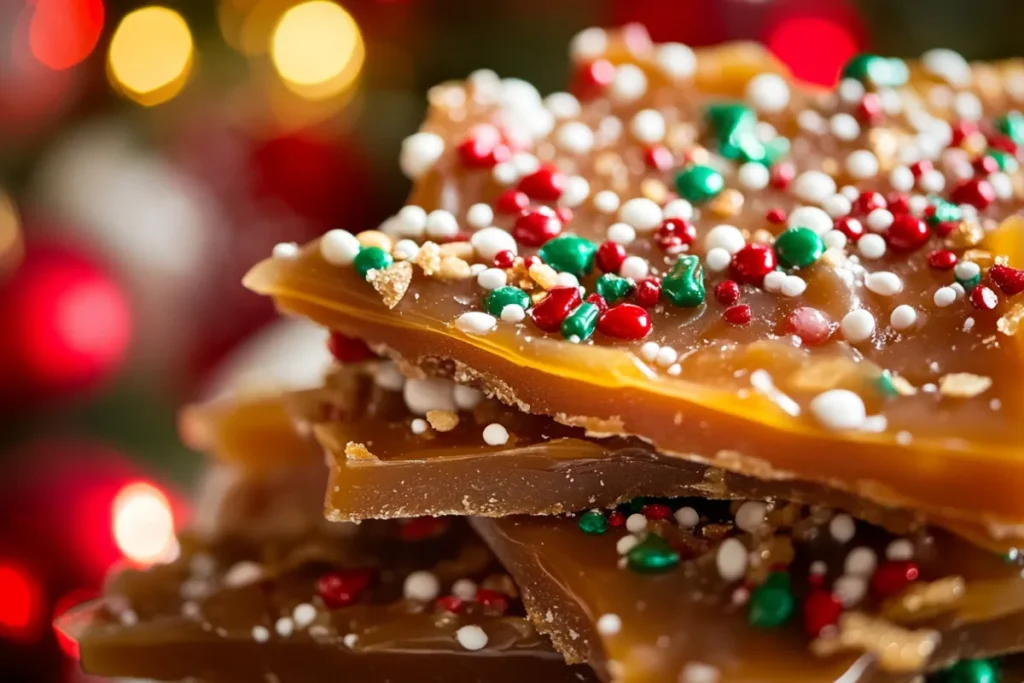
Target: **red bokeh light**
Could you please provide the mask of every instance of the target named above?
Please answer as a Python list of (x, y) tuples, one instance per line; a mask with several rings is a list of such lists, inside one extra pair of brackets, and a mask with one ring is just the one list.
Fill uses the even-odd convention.
[(795, 77), (811, 83), (828, 86), (835, 83), (844, 64), (859, 51), (856, 26), (845, 22), (839, 17), (789, 14), (780, 17), (769, 25), (764, 42), (773, 53), (789, 67)]
[(102, 0), (35, 0), (29, 28), (29, 44), (33, 57), (53, 70), (63, 70), (74, 66), (84, 60), (95, 48), (102, 32), (104, 19), (104, 6)]
[(38, 632), (42, 614), (44, 598), (42, 588), (25, 567), (0, 559), (0, 635), (15, 640), (34, 640)]

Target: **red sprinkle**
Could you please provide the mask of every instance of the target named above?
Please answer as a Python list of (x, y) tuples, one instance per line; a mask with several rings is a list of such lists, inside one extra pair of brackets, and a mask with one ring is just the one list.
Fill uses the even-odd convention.
[(332, 330), (327, 344), (328, 350), (337, 361), (344, 364), (349, 363), (357, 363), (376, 358), (376, 354), (372, 352), (365, 342), (359, 339), (347, 336)]
[(517, 242), (527, 246), (538, 247), (555, 237), (561, 232), (563, 225), (553, 210), (545, 206), (541, 206), (531, 209), (517, 218), (514, 224), (512, 233)]
[(579, 68), (573, 78), (570, 91), (580, 99), (585, 100), (592, 99), (599, 96), (606, 87), (611, 84), (615, 76), (615, 66), (607, 60), (600, 59), (584, 65)]
[(541, 259), (536, 255), (531, 255), (523, 258), (523, 262), (524, 266), (527, 270), (535, 265), (538, 265), (542, 263)]
[(559, 207), (555, 209), (556, 214), (563, 224), (568, 223), (572, 221), (574, 215), (572, 209), (568, 207)]
[(565, 174), (552, 165), (543, 165), (536, 171), (523, 177), (518, 184), (518, 189), (532, 199), (544, 201), (555, 201), (559, 199), (564, 191), (568, 178)]
[(501, 193), (495, 201), (495, 208), (497, 212), (507, 214), (518, 214), (525, 210), (529, 204), (529, 199), (526, 194), (514, 189), (509, 189)]
[(768, 222), (774, 225), (780, 225), (785, 223), (787, 219), (787, 214), (785, 210), (776, 207), (768, 210), (765, 217)]
[(655, 241), (662, 250), (669, 251), (677, 250), (692, 243), (696, 237), (696, 229), (692, 224), (680, 218), (668, 218), (663, 221), (656, 231), (654, 237)]
[(928, 263), (930, 267), (937, 270), (946, 271), (950, 270), (955, 267), (958, 260), (957, 256), (954, 252), (947, 250), (935, 250), (928, 255)]
[(933, 226), (933, 232), (941, 238), (946, 238), (958, 228), (958, 223), (955, 221), (943, 221)]
[(597, 328), (602, 334), (616, 338), (634, 340), (642, 339), (648, 335), (652, 328), (652, 322), (649, 314), (645, 309), (637, 305), (629, 303), (618, 303), (601, 314), (598, 319)]
[(910, 198), (906, 193), (898, 192), (892, 192), (887, 195), (886, 200), (888, 210), (895, 215), (910, 212)]
[(608, 308), (608, 304), (604, 297), (603, 297), (595, 292), (588, 295), (585, 300), (586, 302), (591, 303), (598, 307), (600, 312), (604, 312)]
[(838, 597), (825, 590), (817, 589), (810, 592), (804, 602), (802, 610), (804, 627), (807, 635), (813, 638), (819, 637), (825, 628), (836, 625), (843, 610), (842, 602)]
[(881, 193), (873, 191), (862, 191), (852, 204), (852, 208), (853, 212), (865, 216), (873, 210), (887, 208), (887, 202), (885, 198)]
[(455, 614), (459, 614), (461, 612), (464, 602), (462, 599), (453, 595), (449, 595), (438, 598), (435, 602), (436, 607), (440, 610)]
[(647, 520), (664, 520), (672, 516), (672, 511), (670, 507), (666, 505), (658, 503), (652, 503), (642, 507), (641, 512)]
[(919, 578), (919, 569), (916, 563), (910, 560), (889, 560), (882, 564), (873, 575), (870, 582), (872, 592), (879, 597), (889, 597), (897, 594)]
[(989, 146), (996, 149), (1006, 152), (1012, 155), (1016, 155), (1018, 145), (1008, 136), (1000, 134), (995, 134), (988, 137)]
[(777, 267), (777, 259), (773, 250), (765, 244), (747, 244), (733, 255), (730, 268), (732, 278), (740, 283), (761, 286), (765, 276)]
[(650, 308), (656, 305), (660, 299), (661, 295), (661, 285), (660, 281), (653, 277), (646, 277), (637, 282), (635, 293), (637, 303), (644, 308)]
[(503, 614), (509, 609), (509, 601), (507, 596), (499, 591), (483, 588), (479, 588), (476, 593), (475, 600), (489, 612), (495, 612), (499, 614)]
[(825, 313), (816, 308), (804, 306), (794, 309), (787, 317), (785, 327), (786, 333), (798, 336), (805, 345), (816, 345), (827, 341), (834, 331), (836, 326)]
[(355, 569), (353, 570), (341, 570), (329, 572), (320, 576), (317, 582), (317, 592), (328, 609), (336, 609), (351, 605), (359, 598), (360, 594), (368, 588), (373, 578), (373, 572), (368, 569)]
[(957, 204), (968, 204), (980, 210), (984, 210), (994, 202), (996, 197), (994, 188), (988, 180), (979, 178), (961, 180), (953, 189), (950, 195), (951, 200)]
[(919, 179), (927, 172), (934, 170), (934, 164), (929, 160), (920, 160), (910, 165), (910, 169), (916, 180)]
[(922, 219), (910, 214), (901, 214), (894, 217), (894, 221), (885, 235), (886, 240), (893, 249), (900, 251), (913, 251), (923, 246), (927, 241), (930, 235), (927, 223)]
[(987, 311), (993, 310), (998, 304), (999, 299), (995, 291), (986, 285), (977, 285), (970, 293), (970, 300), (974, 307), (980, 310)]
[(739, 326), (748, 324), (751, 319), (751, 310), (749, 305), (743, 304), (739, 304), (726, 309), (723, 314), (723, 318), (730, 324)]
[(665, 171), (673, 167), (674, 163), (674, 158), (670, 150), (666, 147), (662, 145), (653, 145), (646, 148), (644, 152), (644, 160), (646, 165), (650, 168), (661, 171)]
[(549, 291), (546, 297), (532, 309), (532, 316), (535, 324), (541, 329), (548, 332), (555, 332), (560, 329), (562, 323), (569, 314), (573, 310), (581, 304), (581, 297), (578, 287), (555, 287)]
[(616, 510), (610, 513), (608, 517), (608, 525), (613, 528), (621, 527), (625, 524), (626, 518), (624, 514)]
[(739, 301), (741, 292), (739, 284), (732, 280), (725, 280), (715, 285), (714, 293), (716, 300), (723, 305), (728, 306), (735, 304)]
[(968, 120), (959, 120), (951, 124), (952, 139), (951, 137), (951, 145), (958, 148), (966, 139), (969, 136), (979, 131), (978, 123)]
[(490, 168), (501, 162), (506, 161), (511, 157), (511, 149), (501, 139), (501, 135), (495, 127), (487, 125), (483, 125), (475, 128), (470, 134), (457, 148), (460, 159), (465, 166), (472, 168)]
[(864, 225), (859, 219), (849, 216), (845, 216), (836, 220), (834, 224), (834, 228), (845, 235), (849, 241), (854, 242), (858, 240), (864, 235), (865, 231)]
[(442, 518), (424, 516), (409, 519), (404, 521), (401, 525), (399, 534), (401, 539), (407, 541), (416, 541), (434, 537), (438, 535), (446, 529), (448, 525), (446, 521)]
[(603, 272), (617, 274), (627, 256), (626, 250), (624, 246), (616, 242), (606, 241), (600, 245), (596, 253), (595, 259), (599, 269)]
[(1000, 170), (999, 165), (996, 159), (989, 155), (982, 155), (975, 159), (972, 164), (976, 174), (983, 176), (987, 176), (997, 172)]
[(855, 117), (860, 121), (872, 125), (876, 125), (882, 122), (884, 111), (880, 97), (874, 93), (866, 93), (862, 98), (855, 111)]
[(770, 171), (770, 182), (771, 186), (777, 189), (786, 189), (793, 180), (795, 176), (795, 169), (793, 165), (789, 163), (779, 163), (772, 167)]
[(511, 250), (502, 250), (495, 255), (493, 263), (495, 267), (502, 268), (509, 268), (513, 266), (515, 258), (515, 256)]
[(994, 284), (1007, 296), (1013, 296), (1024, 291), (1024, 271), (1006, 266), (997, 264), (992, 266), (989, 271), (989, 277)]

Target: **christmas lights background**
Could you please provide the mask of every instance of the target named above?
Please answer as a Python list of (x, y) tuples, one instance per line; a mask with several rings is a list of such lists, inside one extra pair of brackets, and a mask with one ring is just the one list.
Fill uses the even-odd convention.
[(0, 681), (80, 681), (70, 643), (59, 642), (49, 625), (54, 615), (95, 593), (109, 564), (123, 557), (144, 564), (175, 552), (174, 529), (188, 519), (187, 491), (202, 462), (175, 438), (175, 415), (181, 403), (231, 387), (312, 384), (327, 361), (322, 332), (295, 322), (277, 322), (269, 303), (240, 288), (241, 274), (280, 241), (304, 241), (332, 227), (373, 227), (402, 200), (408, 187), (396, 164), (400, 141), (419, 124), (428, 86), (482, 67), (534, 82), (544, 94), (568, 82), (566, 46), (572, 34), (587, 26), (644, 23), (656, 40), (705, 45), (733, 39), (761, 40), (808, 82), (833, 84), (842, 63), (862, 48), (905, 57), (936, 46), (955, 48), (972, 59), (1018, 55), (1024, 4), (1008, 0), (576, 0), (169, 0), (158, 5), (124, 0), (3, 0), (0, 14), (0, 520)]

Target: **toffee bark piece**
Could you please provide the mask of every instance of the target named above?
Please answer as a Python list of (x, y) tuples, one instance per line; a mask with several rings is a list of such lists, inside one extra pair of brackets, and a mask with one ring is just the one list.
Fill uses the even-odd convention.
[[(351, 266), (327, 263), (314, 243), (293, 260), (267, 260), (248, 274), (247, 286), (275, 298), (280, 308), (357, 337), (411, 365), (473, 383), (516, 408), (609, 434), (641, 436), (665, 454), (767, 479), (802, 478), (887, 504), (990, 526), (994, 534), (1024, 538), (1024, 502), (1016, 490), (1024, 475), (1021, 426), (1024, 335), (1014, 334), (1024, 301), (988, 277), (993, 263), (1024, 267), (1024, 220), (1006, 218), (1020, 211), (1020, 169), (1011, 161), (995, 175), (971, 166), (973, 157), (989, 154), (984, 131), (939, 135), (952, 111), (929, 94), (949, 78), (913, 64), (910, 85), (873, 83), (872, 70), (854, 63), (842, 98), (786, 86), (789, 104), (780, 111), (763, 111), (778, 86), (750, 79), (776, 66), (727, 49), (697, 54), (694, 76), (678, 70), (680, 53), (627, 36), (612, 37), (608, 53), (622, 79), (582, 102), (580, 113), (550, 112), (520, 83), (447, 84), (434, 91), (424, 132), (445, 149), (417, 172), (410, 205), (452, 213), (475, 249), (474, 265), (493, 266), (499, 253), (514, 247), (499, 267), (507, 283), (527, 290), (538, 317), (483, 313), (492, 278), (440, 277), (423, 257), (402, 300), (391, 310)], [(647, 308), (620, 310), (588, 340), (561, 330), (562, 310), (542, 311), (543, 290), (559, 284), (550, 267), (521, 260), (539, 253), (577, 277), (590, 294), (603, 267), (645, 284), (615, 306), (641, 304)], [(494, 170), (467, 167), (457, 148), (484, 124), (504, 127), (541, 167), (534, 175), (501, 166)], [(982, 67), (963, 89), (993, 130), (1015, 105), (1020, 63)], [(498, 232), (477, 239), (468, 212), (477, 202), (496, 207), (516, 182), (539, 221), (520, 221), (519, 211), (493, 213)], [(589, 249), (575, 249), (569, 266), (563, 248), (542, 250), (555, 231), (601, 244), (613, 238), (624, 244), (622, 255), (600, 259)], [(789, 271), (776, 270), (775, 237), (792, 228), (806, 228), (826, 242), (826, 251), (804, 231), (786, 248)], [(399, 237), (423, 239), (411, 214), (381, 226)], [(739, 303), (720, 304), (711, 294), (726, 280), (739, 281)], [(671, 170), (644, 162), (652, 144), (667, 147)], [(790, 142), (780, 162), (768, 148), (782, 136)], [(549, 212), (572, 207), (554, 231)], [(745, 93), (752, 108), (738, 107), (729, 100)], [(689, 202), (674, 205), (673, 185)], [(934, 252), (952, 254), (948, 270)], [(700, 187), (685, 173), (700, 168)], [(899, 105), (881, 109), (880, 101), (895, 97)], [(925, 136), (937, 149), (919, 148)]]
[(738, 506), (685, 498), (671, 503), (668, 519), (649, 502), (645, 531), (630, 534), (620, 520), (601, 533), (601, 525), (581, 524), (580, 518), (476, 518), (473, 523), (520, 585), (530, 619), (573, 661), (589, 661), (603, 680), (646, 683), (713, 680), (719, 683), (785, 680), (790, 683), (832, 683), (836, 681), (910, 681), (923, 670), (939, 670), (962, 658), (988, 657), (1021, 649), (1020, 633), (1024, 627), (1024, 583), (1019, 566), (939, 531), (899, 538), (848, 517), (778, 503), (765, 507), (755, 501)]

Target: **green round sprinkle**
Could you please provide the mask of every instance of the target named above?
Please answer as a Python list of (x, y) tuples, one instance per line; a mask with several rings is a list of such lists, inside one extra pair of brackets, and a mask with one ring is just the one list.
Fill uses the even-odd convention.
[(748, 621), (752, 626), (767, 628), (776, 628), (785, 624), (794, 613), (796, 601), (789, 587), (787, 578), (784, 586), (781, 579), (774, 579), (770, 576), (768, 581), (753, 592), (750, 599), (748, 614)]
[(990, 156), (995, 159), (1000, 171), (1008, 173), (1016, 172), (1019, 168), (1019, 164), (1014, 156), (1003, 150), (993, 148), (986, 151), (986, 155)]
[(706, 293), (701, 260), (696, 255), (682, 255), (662, 281), (662, 296), (674, 305), (684, 307), (695, 307), (703, 303)]
[(887, 58), (871, 54), (859, 54), (852, 58), (844, 67), (842, 71), (842, 78), (852, 78), (868, 86), (877, 87), (897, 87), (905, 84), (909, 77), (909, 70), (904, 62), (897, 58)]
[(962, 660), (946, 671), (941, 679), (945, 683), (999, 683), (1001, 677), (998, 664), (994, 660), (976, 659), (974, 660)]
[(564, 234), (550, 240), (541, 247), (537, 254), (544, 262), (560, 272), (567, 272), (579, 277), (586, 276), (592, 269), (597, 247), (593, 242), (579, 236), (568, 234)]
[(971, 292), (980, 282), (982, 274), (978, 273), (971, 277), (965, 278), (954, 276), (954, 279), (960, 284), (961, 284), (966, 292)]
[(584, 302), (566, 317), (561, 326), (561, 332), (565, 338), (576, 342), (588, 340), (595, 331), (600, 311), (597, 305), (589, 302)]
[(1004, 115), (997, 118), (995, 122), (996, 128), (1002, 133), (1011, 139), (1014, 143), (1019, 144), (1024, 143), (1024, 114), (1018, 111), (1011, 111)]
[(370, 270), (382, 270), (392, 265), (393, 259), (389, 254), (379, 247), (373, 246), (361, 248), (354, 260), (353, 265), (361, 277), (365, 279)]
[(707, 201), (718, 195), (724, 188), (725, 184), (722, 175), (713, 168), (703, 165), (695, 165), (682, 170), (676, 175), (675, 182), (677, 190), (680, 196), (692, 202), (698, 203)]
[(876, 380), (876, 385), (881, 394), (887, 398), (893, 398), (899, 395), (891, 374), (888, 370), (883, 370)]
[(500, 317), (502, 312), (507, 305), (519, 305), (525, 310), (529, 309), (531, 302), (530, 296), (523, 290), (512, 286), (505, 286), (493, 290), (489, 292), (485, 299), (485, 307), (488, 313), (496, 317)]
[(579, 529), (588, 534), (600, 535), (606, 532), (608, 527), (608, 522), (606, 516), (602, 512), (595, 510), (591, 510), (581, 515), (578, 523)]
[(661, 573), (675, 568), (679, 563), (680, 557), (678, 552), (669, 545), (667, 541), (657, 534), (650, 533), (627, 553), (627, 563), (629, 568), (640, 573)]
[(820, 259), (825, 250), (825, 246), (821, 238), (813, 231), (804, 227), (794, 227), (786, 230), (777, 237), (774, 246), (779, 262), (786, 268), (805, 268), (811, 266)]
[(928, 223), (934, 225), (939, 223), (960, 221), (962, 216), (960, 209), (957, 205), (940, 198), (936, 198), (931, 201), (934, 207), (934, 212), (925, 219)]
[(631, 292), (633, 285), (629, 280), (610, 273), (607, 273), (600, 276), (596, 282), (595, 288), (597, 293), (601, 296), (610, 304), (626, 297)]

